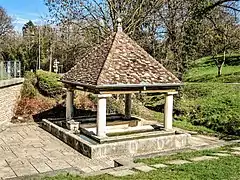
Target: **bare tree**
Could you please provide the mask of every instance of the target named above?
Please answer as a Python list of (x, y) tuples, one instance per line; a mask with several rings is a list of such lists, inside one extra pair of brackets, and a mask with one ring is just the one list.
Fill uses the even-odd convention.
[(12, 19), (10, 16), (8, 16), (4, 8), (0, 6), (0, 38), (6, 35), (12, 31), (13, 30)]

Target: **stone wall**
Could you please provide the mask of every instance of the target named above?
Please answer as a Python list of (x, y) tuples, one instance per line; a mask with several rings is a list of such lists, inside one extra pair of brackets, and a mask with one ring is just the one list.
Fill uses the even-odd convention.
[(22, 84), (24, 79), (22, 78), (18, 78), (14, 79), (6, 80), (1, 80), (0, 83), (0, 125), (4, 124), (2, 123), (10, 122), (14, 114), (14, 110), (17, 100), (20, 95), (20, 92)]

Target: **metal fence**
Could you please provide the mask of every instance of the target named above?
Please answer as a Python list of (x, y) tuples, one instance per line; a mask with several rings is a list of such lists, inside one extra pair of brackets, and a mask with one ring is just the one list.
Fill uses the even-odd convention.
[(21, 77), (21, 62), (19, 61), (0, 61), (0, 80), (9, 79), (14, 78)]

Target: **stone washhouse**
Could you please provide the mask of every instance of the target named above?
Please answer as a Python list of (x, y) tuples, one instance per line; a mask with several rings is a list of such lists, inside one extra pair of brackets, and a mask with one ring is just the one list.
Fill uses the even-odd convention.
[[(117, 31), (113, 33), (100, 45), (94, 48), (86, 56), (79, 60), (75, 66), (65, 74), (61, 79), (67, 89), (66, 106), (66, 119), (61, 124), (65, 123), (65, 130), (59, 123), (43, 120), (43, 126), (45, 129), (76, 149), (83, 154), (91, 158), (106, 157), (106, 156), (131, 154), (132, 156), (142, 154), (149, 154), (163, 150), (181, 148), (188, 146), (189, 134), (177, 134), (172, 130), (173, 114), (173, 96), (177, 94), (177, 90), (182, 84), (179, 79), (165, 68), (134, 41), (123, 32), (120, 20), (119, 20)], [(122, 130), (131, 131), (132, 128), (133, 132), (140, 130), (139, 133), (131, 133), (119, 136), (112, 137), (108, 137), (108, 132), (121, 132), (121, 126), (116, 127), (112, 125), (107, 126), (107, 115), (106, 111), (107, 103), (107, 99), (113, 95), (125, 94), (125, 113), (122, 118), (123, 121), (130, 120), (134, 117), (131, 115), (132, 101), (132, 94), (138, 93), (161, 93), (165, 94), (164, 119), (164, 125), (159, 131), (145, 132), (145, 128), (150, 129), (154, 127), (153, 125), (144, 125), (140, 123), (135, 127), (123, 127), (122, 125)], [(90, 128), (80, 128), (81, 122), (74, 119), (73, 114), (74, 94), (74, 90), (78, 90), (90, 92), (96, 94), (98, 100), (97, 107), (97, 115), (95, 118), (95, 126)], [(82, 135), (70, 134), (76, 129), (83, 133), (84, 139)], [(142, 121), (139, 117), (138, 121)]]

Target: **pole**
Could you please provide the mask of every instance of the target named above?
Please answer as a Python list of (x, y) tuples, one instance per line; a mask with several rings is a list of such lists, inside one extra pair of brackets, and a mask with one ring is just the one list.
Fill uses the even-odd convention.
[(41, 31), (40, 33), (40, 25), (39, 28), (39, 55), (38, 62), (39, 60), (38, 67), (39, 65), (38, 69), (41, 69), (41, 48), (40, 35)]

